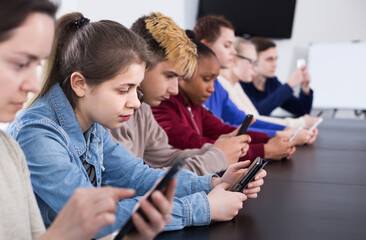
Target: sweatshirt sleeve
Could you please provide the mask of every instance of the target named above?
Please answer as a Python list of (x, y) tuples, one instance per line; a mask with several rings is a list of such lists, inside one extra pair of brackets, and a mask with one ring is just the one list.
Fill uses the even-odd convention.
[(169, 143), (176, 148), (182, 149), (193, 148), (198, 148), (202, 147), (206, 143), (214, 143), (215, 140), (201, 135), (194, 129), (190, 126), (181, 118), (177, 112), (179, 108), (175, 107), (173, 102), (168, 101), (164, 101), (158, 106), (153, 108), (153, 113), (156, 120), (159, 124), (165, 131), (167, 134), (169, 139)]

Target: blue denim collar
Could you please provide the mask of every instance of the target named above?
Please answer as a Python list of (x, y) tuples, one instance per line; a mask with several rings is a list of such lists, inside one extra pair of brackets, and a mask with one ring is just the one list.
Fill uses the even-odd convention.
[(62, 128), (70, 138), (70, 142), (71, 142), (77, 154), (80, 156), (85, 153), (90, 141), (91, 142), (100, 142), (101, 137), (97, 135), (99, 135), (97, 129), (97, 123), (95, 123), (85, 132), (85, 136), (89, 139), (86, 141), (80, 125), (72, 107), (70, 103), (64, 93), (59, 84), (55, 84), (45, 95), (44, 97), (50, 105), (54, 110), (57, 119), (59, 123)]

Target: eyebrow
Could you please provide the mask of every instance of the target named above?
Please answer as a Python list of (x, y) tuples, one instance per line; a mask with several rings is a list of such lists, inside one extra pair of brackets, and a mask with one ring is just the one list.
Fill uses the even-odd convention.
[(171, 74), (175, 76), (181, 76), (179, 74), (173, 71), (166, 71), (163, 73), (167, 74)]
[(25, 52), (13, 52), (16, 54), (25, 56), (32, 61), (34, 61), (43, 60), (49, 58), (49, 55), (48, 55), (43, 58), (41, 58), (35, 55)]
[(215, 76), (216, 74), (215, 73), (205, 72), (204, 71), (203, 75)]
[(121, 84), (120, 84), (116, 87), (123, 87), (128, 86), (129, 87), (140, 86), (132, 83), (123, 83)]

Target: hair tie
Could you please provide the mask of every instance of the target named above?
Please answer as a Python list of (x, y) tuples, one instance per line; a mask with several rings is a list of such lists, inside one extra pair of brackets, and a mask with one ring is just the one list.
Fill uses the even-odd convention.
[(79, 28), (80, 28), (87, 23), (90, 22), (90, 19), (83, 17), (82, 17), (77, 21), (75, 23), (76, 27)]

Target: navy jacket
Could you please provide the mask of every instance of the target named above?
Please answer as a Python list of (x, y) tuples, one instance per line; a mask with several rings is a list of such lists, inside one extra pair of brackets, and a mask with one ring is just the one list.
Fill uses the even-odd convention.
[(287, 83), (283, 84), (275, 77), (273, 78), (266, 78), (265, 91), (260, 91), (255, 87), (253, 83), (246, 83), (240, 82), (240, 83), (244, 90), (255, 106), (260, 114), (269, 116), (270, 114), (275, 108), (280, 107), (292, 113), (297, 117), (310, 113), (312, 107), (313, 97), (313, 92), (311, 89), (309, 95), (307, 95), (302, 91), (300, 91), (299, 99), (293, 95), (293, 90)]

